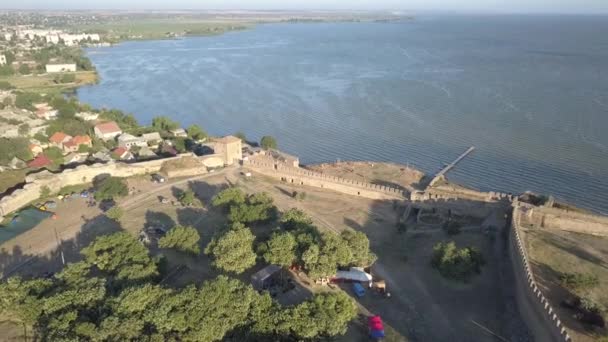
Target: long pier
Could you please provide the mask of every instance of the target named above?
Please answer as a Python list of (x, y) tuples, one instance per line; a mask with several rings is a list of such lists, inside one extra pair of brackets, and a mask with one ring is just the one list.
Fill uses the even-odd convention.
[(442, 177), (453, 168), (462, 160), (476, 149), (474, 146), (471, 146), (463, 153), (451, 163), (447, 165), (441, 170), (437, 173), (433, 179), (430, 184), (432, 186), (436, 181)]

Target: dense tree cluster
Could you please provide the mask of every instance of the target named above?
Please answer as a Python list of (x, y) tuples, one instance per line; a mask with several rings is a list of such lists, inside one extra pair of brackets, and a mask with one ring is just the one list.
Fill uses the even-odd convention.
[(272, 300), (268, 294), (259, 294), (250, 286), (224, 275), (205, 282), (200, 286), (191, 285), (181, 289), (171, 289), (160, 286), (157, 266), (144, 247), (128, 233), (122, 232), (98, 238), (82, 251), (83, 261), (69, 265), (51, 279), (24, 280), (12, 277), (0, 285), (0, 313), (33, 329), (37, 339), (52, 341), (219, 341), (230, 333), (233, 337), (259, 335), (275, 340), (284, 339), (294, 340), (327, 338), (345, 332), (348, 322), (356, 316), (357, 309), (353, 301), (343, 292), (316, 294), (309, 300), (290, 307), (283, 307)]
[(431, 262), (432, 266), (438, 270), (444, 277), (455, 280), (464, 281), (468, 281), (473, 275), (481, 272), (481, 268), (485, 263), (483, 256), (478, 250), (472, 247), (457, 248), (456, 244), (453, 242), (442, 242), (435, 245), (433, 249), (433, 253)]
[(276, 216), (276, 207), (274, 206), (272, 197), (265, 193), (259, 193), (247, 195), (237, 188), (232, 187), (222, 191), (212, 200), (213, 206), (224, 208), (228, 211), (228, 217), (232, 222), (251, 223), (261, 222), (270, 220)]
[(20, 137), (18, 138), (0, 138), (0, 164), (5, 165), (7, 164), (15, 157), (25, 161), (30, 160), (33, 158), (31, 151), (29, 149), (29, 139)]
[(166, 132), (179, 128), (179, 124), (168, 117), (164, 116), (159, 116), (152, 119), (152, 127), (157, 131), (162, 132)]
[(23, 109), (34, 111), (35, 110), (34, 103), (40, 102), (44, 99), (40, 94), (27, 92), (17, 92), (14, 105), (18, 108)]
[(207, 133), (199, 126), (195, 124), (191, 125), (187, 128), (187, 130), (188, 136), (192, 139), (197, 140), (201, 140), (207, 137)]
[(330, 232), (320, 232), (313, 224), (311, 218), (299, 209), (291, 209), (284, 213), (279, 221), (282, 227), (281, 231), (273, 233), (269, 240), (260, 244), (258, 251), (267, 262), (287, 266), (297, 264), (302, 265), (311, 278), (320, 278), (334, 275), (339, 267), (360, 266), (368, 266), (376, 260), (376, 256), (369, 251), (369, 240), (365, 234), (351, 230), (345, 230), (340, 235)]
[(200, 253), (200, 249), (199, 244), (200, 236), (198, 232), (195, 228), (188, 226), (180, 226), (178, 225), (170, 230), (167, 234), (160, 239), (158, 244), (160, 248), (173, 248), (178, 250), (196, 255)]

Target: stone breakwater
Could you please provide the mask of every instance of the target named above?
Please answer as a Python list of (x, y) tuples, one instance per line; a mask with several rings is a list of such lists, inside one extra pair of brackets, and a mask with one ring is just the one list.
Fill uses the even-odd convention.
[(520, 310), (525, 319), (533, 321), (528, 325), (534, 325), (534, 319), (542, 321), (537, 323), (540, 327), (547, 326), (549, 331), (545, 332), (550, 334), (550, 340), (555, 341), (572, 341), (556, 312), (542, 292), (536, 282), (534, 274), (530, 265), (527, 253), (521, 237), (519, 223), (522, 215), (519, 203), (516, 200), (513, 204), (513, 216), (510, 234), (510, 256), (513, 262), (514, 270), (516, 274), (516, 280), (519, 292), (526, 302), (532, 306), (529, 308), (537, 313), (531, 317), (527, 317), (526, 310), (522, 308), (527, 306), (520, 302)]

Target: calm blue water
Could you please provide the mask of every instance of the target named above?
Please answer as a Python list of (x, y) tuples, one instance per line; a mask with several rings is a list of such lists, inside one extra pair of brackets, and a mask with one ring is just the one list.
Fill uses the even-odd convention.
[(100, 72), (101, 83), (78, 90), (79, 99), (97, 106), (115, 107), (133, 113), (145, 124), (155, 115), (170, 115), (184, 124), (198, 123), (215, 136), (244, 130), (250, 140), (268, 134), (278, 137), (281, 149), (300, 156), (303, 163), (354, 159), (408, 163), (428, 172), (434, 172), (473, 144), (478, 149), (447, 176), (453, 180), (478, 189), (520, 192), (530, 190), (554, 195), (560, 199), (602, 212), (608, 212), (608, 36), (608, 17), (590, 17), (479, 16), (475, 17), (423, 17), (413, 21), (396, 23), (283, 24), (262, 25), (250, 31), (229, 33), (221, 36), (125, 43), (109, 48), (92, 49), (87, 52)]

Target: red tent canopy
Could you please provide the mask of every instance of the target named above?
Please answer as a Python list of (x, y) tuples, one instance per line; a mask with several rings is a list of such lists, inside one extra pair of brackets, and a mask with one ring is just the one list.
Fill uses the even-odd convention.
[(382, 321), (380, 317), (376, 315), (368, 318), (368, 325), (370, 330), (384, 330)]

